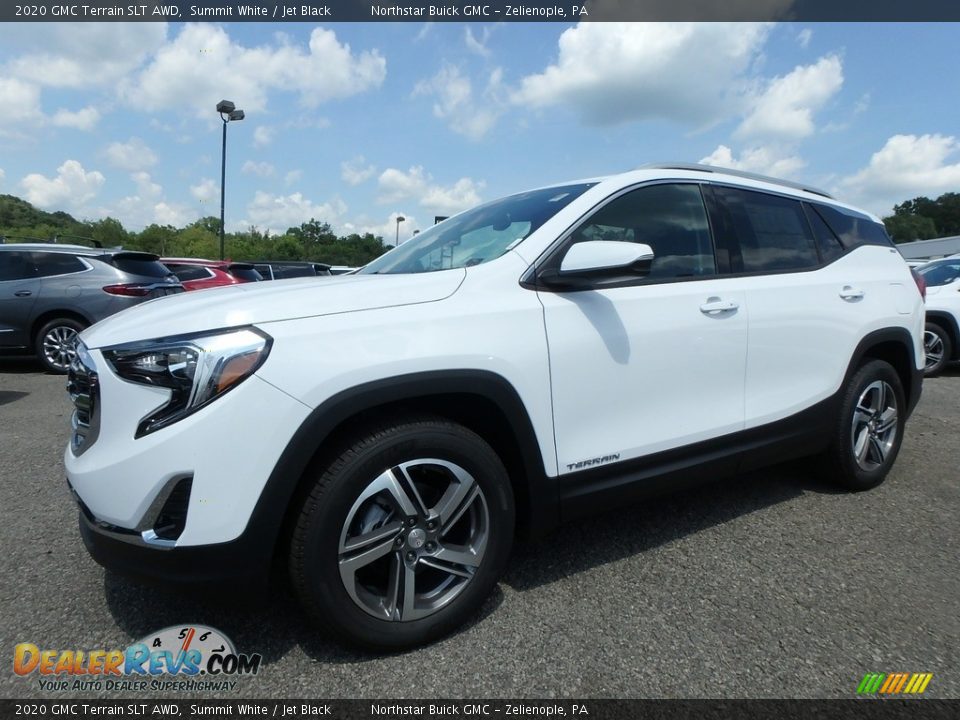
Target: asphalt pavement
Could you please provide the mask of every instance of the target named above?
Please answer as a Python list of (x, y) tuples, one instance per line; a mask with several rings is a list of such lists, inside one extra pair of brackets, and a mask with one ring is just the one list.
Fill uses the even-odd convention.
[(61, 456), (68, 437), (70, 408), (62, 377), (47, 375), (29, 360), (3, 360), (0, 371), (0, 698), (141, 697), (134, 693), (53, 693), (40, 690), (36, 674), (22, 679), (12, 672), (13, 645), (26, 641), (49, 649), (119, 649), (155, 630), (178, 624), (201, 623), (223, 630), (242, 652), (263, 654), (263, 667), (256, 676), (240, 678), (230, 697), (297, 698), (399, 698), (804, 697), (852, 698), (865, 672), (932, 672), (929, 697), (960, 697), (960, 369), (925, 383), (923, 398), (908, 426), (900, 458), (884, 485), (869, 493), (840, 493), (802, 464), (783, 466), (564, 526), (543, 541), (519, 546), (505, 576), (476, 619), (462, 631), (430, 647), (388, 656), (360, 654), (315, 635), (286, 591), (277, 589), (267, 603), (252, 607), (227, 594), (206, 602), (134, 584), (106, 572), (88, 557), (77, 534), (77, 512), (65, 485)]

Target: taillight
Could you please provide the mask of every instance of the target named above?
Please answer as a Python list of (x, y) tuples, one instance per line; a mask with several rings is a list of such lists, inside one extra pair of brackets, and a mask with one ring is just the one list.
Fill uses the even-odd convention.
[(922, 275), (921, 275), (913, 269), (911, 267), (911, 273), (917, 286), (922, 298), (925, 300), (926, 296), (926, 282)]
[(149, 295), (153, 288), (151, 285), (133, 284), (116, 284), (105, 286), (101, 289), (111, 295), (131, 297), (143, 297)]

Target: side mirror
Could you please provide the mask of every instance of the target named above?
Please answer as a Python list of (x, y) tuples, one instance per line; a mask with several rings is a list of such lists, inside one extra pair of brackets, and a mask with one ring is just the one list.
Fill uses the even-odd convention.
[(580, 289), (591, 287), (602, 281), (615, 281), (643, 277), (649, 274), (655, 254), (649, 245), (629, 242), (596, 240), (577, 243), (571, 246), (565, 255), (558, 270), (548, 270), (541, 273), (539, 277), (540, 281), (549, 286), (561, 288)]

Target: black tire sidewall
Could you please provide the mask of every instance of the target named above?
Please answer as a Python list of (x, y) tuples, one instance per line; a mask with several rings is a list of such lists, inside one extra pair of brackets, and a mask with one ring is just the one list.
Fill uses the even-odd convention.
[(944, 328), (937, 323), (927, 322), (925, 325), (925, 332), (934, 332), (940, 337), (943, 345), (943, 357), (939, 364), (929, 369), (925, 369), (925, 377), (933, 377), (939, 374), (944, 368), (951, 358), (953, 349), (950, 337)]
[[(449, 423), (437, 423), (401, 425), (388, 430), (340, 467), (336, 462), (318, 481), (325, 483), (322, 502), (307, 510), (309, 517), (303, 518), (294, 541), (300, 543), (301, 555), (293, 560), (294, 584), (316, 620), (340, 637), (369, 648), (396, 649), (422, 644), (442, 636), (466, 622), (491, 592), (503, 570), (511, 550), (515, 517), (513, 496), (508, 477), (500, 459), (484, 441), (469, 431)], [(367, 485), (387, 468), (417, 458), (434, 458), (450, 461), (466, 469), (481, 487), (488, 507), (490, 528), (483, 562), (470, 582), (448, 606), (427, 617), (409, 622), (390, 622), (373, 617), (357, 606), (343, 586), (337, 562), (337, 551), (344, 521), (355, 500)]]
[[(849, 381), (842, 403), (838, 431), (838, 441), (833, 450), (841, 474), (838, 479), (847, 488), (856, 491), (871, 489), (882, 483), (896, 459), (902, 443), (906, 420), (905, 395), (901, 380), (892, 366), (881, 360), (871, 360), (860, 368)], [(878, 380), (886, 381), (893, 390), (896, 398), (898, 416), (896, 437), (893, 445), (883, 464), (873, 470), (865, 470), (859, 466), (853, 453), (853, 414), (861, 394), (867, 386)]]
[(44, 324), (37, 333), (34, 343), (34, 347), (35, 353), (39, 361), (48, 372), (56, 374), (65, 374), (68, 370), (55, 367), (48, 362), (44, 350), (43, 343), (44, 339), (51, 330), (57, 327), (68, 327), (74, 330), (78, 333), (82, 332), (87, 326), (79, 321), (71, 318), (56, 318)]

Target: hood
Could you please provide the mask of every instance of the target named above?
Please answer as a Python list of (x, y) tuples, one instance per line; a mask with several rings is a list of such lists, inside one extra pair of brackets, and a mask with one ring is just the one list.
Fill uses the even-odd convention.
[(313, 277), (249, 283), (183, 293), (154, 300), (129, 308), (105, 319), (84, 331), (80, 337), (89, 348), (97, 348), (138, 341), (252, 324), (431, 302), (447, 298), (455, 292), (465, 277), (465, 269), (417, 274), (391, 275), (354, 275), (321, 278)]

